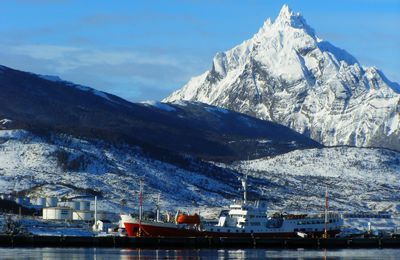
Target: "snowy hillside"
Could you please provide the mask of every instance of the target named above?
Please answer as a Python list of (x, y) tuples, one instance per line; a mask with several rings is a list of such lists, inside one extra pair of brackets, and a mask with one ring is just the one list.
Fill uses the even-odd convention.
[[(139, 180), (143, 179), (145, 185), (147, 202), (154, 205), (155, 196), (160, 192), (164, 207), (175, 208), (189, 206), (193, 206), (193, 200), (198, 205), (217, 206), (227, 203), (223, 196), (237, 194), (237, 187), (222, 179), (223, 175), (212, 178), (207, 175), (207, 169), (202, 173), (188, 171), (173, 165), (148, 158), (141, 153), (140, 149), (128, 147), (115, 147), (102, 142), (90, 142), (63, 135), (53, 136), (45, 139), (23, 130), (0, 130), (0, 189), (2, 193), (13, 193), (17, 192), (31, 196), (55, 196), (68, 198), (85, 195), (91, 196), (98, 195), (104, 200), (99, 204), (106, 208), (118, 210), (124, 209), (122, 199), (127, 200), (127, 206), (131, 208), (138, 203), (137, 195)], [(210, 169), (217, 172), (216, 167)]]
[(380, 147), (385, 147), (400, 150), (400, 86), (396, 83), (389, 81), (380, 70), (374, 67), (364, 67), (352, 56), (344, 50), (337, 48), (327, 41), (320, 39), (299, 13), (294, 13), (285, 5), (273, 23), (269, 18), (252, 38), (225, 52), (217, 53), (213, 60), (212, 68), (201, 75), (193, 78), (180, 90), (176, 91), (163, 101), (172, 102), (179, 100), (194, 100), (226, 108), (283, 124), (327, 146), (342, 145)]
[(230, 167), (253, 177), (267, 180), (271, 183), (265, 191), (270, 199), (287, 208), (295, 208), (314, 209), (323, 207), (323, 196), (326, 185), (330, 194), (330, 205), (336, 209), (367, 210), (381, 210), (391, 205), (391, 210), (400, 211), (400, 194), (396, 191), (400, 191), (400, 153), (393, 151), (382, 149), (339, 147), (341, 148), (334, 148), (312, 149), (292, 152), (282, 155), (270, 158), (239, 162)]
[(175, 210), (187, 207), (215, 213), (211, 208), (225, 206), (235, 199), (240, 199), (242, 194), (238, 177), (249, 173), (249, 198), (253, 200), (259, 198), (262, 193), (269, 199), (271, 210), (320, 210), (324, 204), (324, 185), (330, 186), (331, 204), (335, 209), (381, 209), (386, 206), (393, 204), (392, 210), (399, 210), (400, 195), (396, 191), (400, 190), (400, 153), (386, 150), (351, 148), (332, 148), (300, 150), (271, 158), (235, 163), (231, 165), (221, 164), (220, 167), (188, 157), (186, 162), (175, 165), (150, 158), (136, 147), (110, 145), (102, 141), (89, 141), (58, 134), (42, 138), (23, 130), (0, 130), (0, 190), (4, 193), (17, 193), (29, 196), (54, 196), (70, 198), (77, 196), (100, 196), (100, 207), (117, 212), (130, 211), (137, 206), (139, 180), (143, 179), (145, 186), (147, 207), (153, 208), (156, 195), (161, 194), (163, 209)]

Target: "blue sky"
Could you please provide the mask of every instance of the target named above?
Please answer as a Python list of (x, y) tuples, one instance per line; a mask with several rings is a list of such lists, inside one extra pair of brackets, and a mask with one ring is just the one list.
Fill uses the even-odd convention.
[(237, 1), (213, 0), (190, 0), (146, 1), (124, 0), (115, 1), (97, 0), (1, 0), (0, 31), (0, 64), (18, 69), (41, 74), (57, 75), (64, 79), (112, 93), (132, 101), (151, 100), (159, 100), (183, 85), (192, 77), (200, 74), (210, 68), (212, 59), (216, 52), (227, 50), (249, 38), (254, 34), (268, 17), (275, 19), (282, 5), (286, 3), (296, 12), (300, 12), (315, 30), (318, 36), (351, 53), (364, 65), (374, 65), (381, 69), (390, 80), (400, 82), (400, 0), (348, 0), (326, 1), (313, 0), (281, 1), (257, 0)]

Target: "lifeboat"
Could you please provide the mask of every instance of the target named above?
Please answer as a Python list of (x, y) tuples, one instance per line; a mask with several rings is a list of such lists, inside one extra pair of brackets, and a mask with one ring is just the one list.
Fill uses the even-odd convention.
[(179, 213), (176, 219), (176, 223), (179, 224), (200, 224), (200, 216), (198, 214), (190, 215), (182, 213), (180, 215)]

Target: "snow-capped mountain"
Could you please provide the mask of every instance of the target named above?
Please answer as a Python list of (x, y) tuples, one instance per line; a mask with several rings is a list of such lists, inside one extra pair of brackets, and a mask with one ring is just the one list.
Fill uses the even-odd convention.
[(172, 102), (179, 100), (194, 100), (237, 111), (263, 119), (271, 120), (287, 126), (327, 146), (340, 145), (385, 147), (400, 150), (400, 86), (386, 78), (381, 71), (374, 67), (364, 67), (350, 54), (319, 38), (301, 15), (292, 11), (285, 4), (273, 23), (269, 18), (253, 37), (230, 50), (216, 54), (213, 61), (211, 70), (191, 79), (183, 88), (173, 93), (163, 101)]
[[(203, 210), (228, 204), (231, 200), (241, 198), (241, 191), (238, 177), (249, 174), (249, 199), (258, 199), (263, 191), (269, 200), (271, 209), (304, 210), (318, 210), (323, 204), (323, 185), (328, 184), (333, 195), (332, 206), (336, 209), (372, 209), (375, 204), (378, 209), (389, 204), (394, 204), (393, 209), (400, 210), (395, 205), (399, 198), (397, 193), (399, 180), (399, 153), (387, 150), (350, 148), (326, 149), (316, 142), (284, 126), (221, 108), (191, 101), (179, 101), (174, 103), (146, 102), (135, 104), (114, 96), (52, 77), (45, 77), (1, 67), (0, 76), (0, 192), (5, 193), (15, 193), (30, 196), (55, 196), (68, 198), (85, 195), (102, 197), (103, 208), (118, 212), (137, 205), (137, 192), (140, 179), (144, 181), (147, 194), (146, 201), (151, 206), (157, 193), (161, 193), (164, 207), (171, 209), (200, 206)], [(232, 165), (231, 161), (265, 157), (259, 161), (241, 162)], [(354, 201), (345, 200), (341, 194), (353, 194)], [(361, 189), (367, 193), (361, 195)]]

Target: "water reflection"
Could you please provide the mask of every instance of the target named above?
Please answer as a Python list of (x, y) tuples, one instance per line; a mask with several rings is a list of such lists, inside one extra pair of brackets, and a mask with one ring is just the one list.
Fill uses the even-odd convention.
[(103, 259), (107, 260), (116, 259), (126, 260), (137, 259), (279, 259), (374, 259), (399, 259), (400, 253), (400, 249), (353, 249), (331, 250), (305, 250), (301, 249), (293, 250), (243, 249), (226, 249), (129, 249), (107, 248), (0, 248), (0, 259), (44, 259), (48, 260), (59, 259), (69, 259), (67, 260), (84, 259), (99, 260)]

